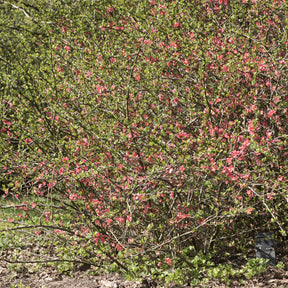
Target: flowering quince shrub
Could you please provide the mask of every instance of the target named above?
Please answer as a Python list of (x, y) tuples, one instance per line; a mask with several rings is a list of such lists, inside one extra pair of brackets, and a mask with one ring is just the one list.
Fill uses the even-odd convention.
[[(30, 3), (14, 1), (5, 2), (0, 21), (8, 23), (1, 32), (1, 115), (0, 131), (1, 135), (0, 177), (4, 196), (12, 198), (21, 216), (8, 220), (16, 225), (35, 227), (35, 237), (43, 237), (42, 232), (52, 239), (70, 243), (70, 249), (57, 256), (67, 259), (81, 259), (95, 264), (100, 262), (111, 263), (129, 272), (137, 272), (137, 266), (144, 263), (149, 272), (161, 271), (169, 268), (194, 267), (193, 257), (200, 253), (209, 253), (219, 244), (233, 234), (245, 246), (248, 238), (263, 229), (285, 235), (287, 227), (288, 197), (287, 180), (288, 84), (287, 77), (287, 3), (283, 0), (263, 1), (240, 0), (230, 1), (212, 0), (190, 1), (102, 1), (100, 5), (93, 1), (65, 1), (60, 5), (57, 1), (35, 0)], [(31, 226), (29, 214), (38, 215)]]

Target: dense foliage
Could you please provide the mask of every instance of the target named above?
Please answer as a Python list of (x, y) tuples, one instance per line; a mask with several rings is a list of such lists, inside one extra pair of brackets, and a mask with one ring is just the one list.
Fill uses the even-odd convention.
[[(71, 246), (61, 257), (77, 257), (91, 262), (108, 261), (125, 270), (136, 270), (140, 264), (155, 273), (172, 265), (174, 269), (186, 267), (197, 267), (196, 255), (210, 253), (224, 240), (229, 241), (231, 234), (243, 247), (255, 232), (265, 230), (285, 235), (287, 227), (288, 198), (287, 191), (288, 74), (287, 67), (287, 2), (279, 0), (203, 0), (199, 1), (137, 0), (73, 1), (66, 0), (18, 1), (5, 1), (0, 10), (1, 114), (0, 130), (1, 134), (0, 178), (5, 198), (11, 197), (21, 211), (17, 219), (9, 219), (16, 225), (28, 225), (37, 229), (35, 236), (69, 242)], [(32, 224), (30, 215), (38, 215)]]

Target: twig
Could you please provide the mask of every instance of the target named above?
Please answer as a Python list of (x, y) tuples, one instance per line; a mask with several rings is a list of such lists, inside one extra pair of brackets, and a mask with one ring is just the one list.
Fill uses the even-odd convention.
[(282, 232), (285, 232), (285, 230), (284, 230), (279, 222), (278, 220), (277, 222), (277, 219), (274, 214), (268, 206), (264, 200), (264, 198), (256, 192), (255, 191), (251, 186), (248, 186), (249, 189), (257, 196), (262, 200), (262, 202), (268, 211), (279, 227)]
[[(49, 225), (28, 225), (24, 226), (16, 227), (12, 228), (8, 228), (0, 230), (0, 234), (2, 232), (4, 232), (19, 230), (26, 229), (41, 228), (45, 228), (56, 229), (67, 232), (72, 235), (74, 235), (74, 231), (73, 233), (72, 231), (62, 227), (60, 227)], [(0, 222), (7, 222), (11, 224), (21, 224), (23, 223), (17, 222), (10, 222), (7, 220), (0, 220)]]
[(23, 261), (19, 260), (13, 261), (10, 260), (5, 258), (1, 258), (1, 260), (5, 261), (5, 262), (13, 264), (22, 263), (24, 264), (29, 263), (41, 263), (58, 262), (66, 262), (73, 263), (84, 264), (88, 264), (92, 266), (99, 267), (101, 266), (88, 262), (79, 260), (60, 259), (56, 259), (40, 260)]
[(4, 3), (9, 4), (14, 8), (19, 10), (23, 12), (26, 17), (31, 18), (30, 16), (24, 9), (17, 6), (11, 3), (9, 3), (5, 1)]

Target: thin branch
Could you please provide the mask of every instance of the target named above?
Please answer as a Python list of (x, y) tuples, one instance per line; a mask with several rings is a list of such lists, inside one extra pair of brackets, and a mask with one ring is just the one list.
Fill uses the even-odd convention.
[(8, 263), (15, 264), (19, 263), (17, 264), (24, 263), (22, 264), (33, 263), (41, 263), (58, 262), (66, 262), (73, 263), (84, 264), (88, 264), (92, 266), (99, 267), (101, 266), (85, 261), (77, 260), (61, 259), (57, 259), (39, 260), (22, 261), (20, 260), (12, 261), (6, 258), (2, 258), (0, 259)]
[(279, 227), (282, 232), (286, 232), (285, 231), (277, 219), (274, 214), (268, 206), (265, 201), (263, 197), (256, 192), (255, 191), (251, 186), (248, 186), (249, 189), (257, 196), (261, 199), (263, 204), (266, 208), (272, 217)]
[[(31, 17), (24, 9), (19, 7), (20, 6), (17, 6), (14, 4), (4, 1), (3, 3), (10, 5), (14, 8), (21, 11), (26, 17), (33, 20), (33, 21), (37, 22), (35, 18), (31, 18)], [(25, 4), (24, 2), (24, 5), (28, 6), (37, 10), (38, 12), (39, 10), (39, 9), (31, 5)], [(41, 23), (50, 24), (54, 23), (52, 22), (47, 22), (41, 21)]]
[(14, 8), (23, 12), (26, 17), (31, 18), (31, 17), (24, 9), (17, 6), (11, 3), (9, 3), (5, 1), (4, 2), (5, 4), (9, 4)]
[[(74, 235), (74, 231), (73, 233), (71, 230), (61, 227), (49, 225), (24, 225), (26, 226), (22, 226), (11, 228), (1, 229), (0, 232), (5, 232), (19, 230), (27, 229), (40, 228), (45, 228), (56, 229), (67, 232), (72, 235)], [(16, 221), (10, 222), (7, 220), (0, 220), (0, 222), (3, 222), (13, 224), (18, 224), (23, 225), (23, 223), (19, 222), (14, 222)]]

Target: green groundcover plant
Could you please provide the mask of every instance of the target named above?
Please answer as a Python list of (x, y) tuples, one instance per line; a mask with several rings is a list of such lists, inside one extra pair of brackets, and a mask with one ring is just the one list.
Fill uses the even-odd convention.
[[(36, 240), (44, 238), (62, 247), (55, 255), (60, 259), (77, 259), (95, 265), (101, 263), (134, 274), (145, 272), (155, 274), (167, 271), (196, 271), (198, 255), (209, 255), (231, 236), (242, 246), (248, 245), (249, 237), (258, 231), (273, 231), (278, 235), (286, 236), (288, 207), (287, 180), (288, 84), (287, 57), (287, 0), (203, 0), (199, 1), (135, 0), (72, 1), (66, 0), (1, 1), (0, 34), (0, 103), (1, 115), (0, 178), (2, 189), (2, 211), (15, 210), (12, 216), (2, 219), (17, 229), (28, 229)], [(203, 268), (210, 262), (203, 256)]]

